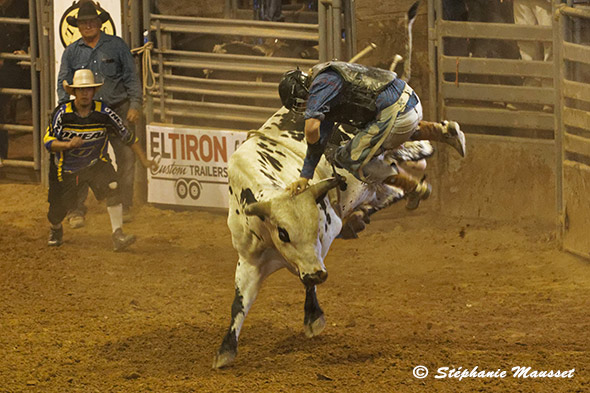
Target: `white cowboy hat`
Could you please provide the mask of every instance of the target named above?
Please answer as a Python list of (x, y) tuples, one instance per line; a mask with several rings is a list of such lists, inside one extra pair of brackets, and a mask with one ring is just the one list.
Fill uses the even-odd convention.
[(91, 87), (98, 88), (104, 84), (102, 83), (96, 83), (92, 71), (88, 69), (80, 69), (75, 71), (72, 84), (68, 84), (66, 80), (63, 81), (63, 86), (66, 92), (71, 95), (74, 95), (74, 88), (89, 88)]

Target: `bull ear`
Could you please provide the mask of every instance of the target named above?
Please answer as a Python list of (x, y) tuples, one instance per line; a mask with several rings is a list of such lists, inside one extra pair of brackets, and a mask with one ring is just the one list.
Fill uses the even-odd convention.
[(253, 216), (267, 217), (270, 216), (270, 201), (262, 201), (260, 202), (254, 202), (250, 204), (245, 207), (244, 212), (246, 215)]
[(337, 187), (340, 181), (336, 178), (332, 177), (321, 181), (312, 185), (307, 192), (311, 192), (315, 200), (317, 201), (323, 198), (330, 189)]

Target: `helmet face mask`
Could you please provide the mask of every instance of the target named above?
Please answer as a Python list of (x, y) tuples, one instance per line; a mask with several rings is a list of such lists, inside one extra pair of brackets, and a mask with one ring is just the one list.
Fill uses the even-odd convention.
[(309, 82), (309, 78), (307, 74), (298, 69), (292, 70), (285, 73), (279, 84), (279, 93), (283, 106), (297, 114), (303, 114), (306, 108), (307, 99), (309, 94), (308, 86)]

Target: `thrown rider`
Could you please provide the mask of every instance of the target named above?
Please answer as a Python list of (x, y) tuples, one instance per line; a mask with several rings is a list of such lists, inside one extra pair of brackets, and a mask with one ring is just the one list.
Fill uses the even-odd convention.
[(430, 197), (431, 187), (427, 182), (402, 172), (394, 165), (376, 158), (385, 151), (394, 149), (409, 140), (427, 140), (444, 142), (456, 149), (461, 156), (465, 157), (465, 138), (457, 122), (445, 121), (441, 123), (422, 121), (422, 108), (419, 98), (410, 86), (393, 72), (353, 63), (334, 61), (315, 65), (309, 75), (298, 69), (285, 72), (279, 85), (279, 94), (284, 107), (296, 113), (305, 115), (305, 136), (308, 147), (299, 179), (290, 184), (286, 189), (294, 196), (305, 189), (326, 149), (336, 123), (349, 124), (357, 129), (356, 135), (345, 144), (338, 147), (331, 159), (338, 166), (346, 169), (360, 180), (369, 183), (383, 183), (402, 189), (407, 199), (406, 207), (411, 210), (416, 209), (421, 201)]

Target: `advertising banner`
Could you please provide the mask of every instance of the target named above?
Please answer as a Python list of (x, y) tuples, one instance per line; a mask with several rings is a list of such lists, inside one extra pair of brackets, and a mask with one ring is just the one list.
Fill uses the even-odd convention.
[(149, 124), (146, 130), (147, 157), (155, 160), (160, 164), (158, 170), (148, 172), (148, 202), (175, 205), (228, 208), (228, 160), (231, 155), (247, 137), (247, 132), (230, 131), (204, 130), (185, 127), (175, 127)]

